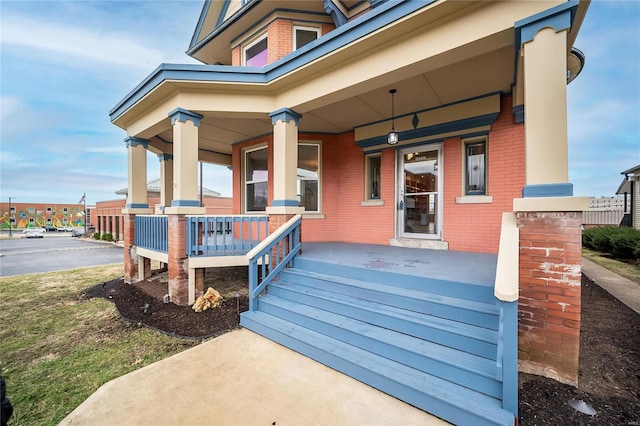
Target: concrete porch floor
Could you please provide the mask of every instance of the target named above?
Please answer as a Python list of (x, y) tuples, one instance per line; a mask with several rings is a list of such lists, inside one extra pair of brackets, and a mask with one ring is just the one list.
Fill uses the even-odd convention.
[(179, 425), (183, 424), (204, 425), (386, 425), (447, 425), (444, 421), (245, 329), (240, 329), (211, 340), (200, 345), (106, 383), (64, 419), (60, 425)]

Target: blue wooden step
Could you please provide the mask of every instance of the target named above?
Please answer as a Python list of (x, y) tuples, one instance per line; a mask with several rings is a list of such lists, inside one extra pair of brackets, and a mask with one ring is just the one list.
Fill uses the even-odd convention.
[(242, 313), (241, 318), (241, 325), (354, 378), (454, 424), (475, 425), (514, 425), (514, 416), (500, 407), (501, 403), (498, 399), (478, 393), (466, 387), (455, 384), (346, 343), (260, 311)]
[(294, 268), (300, 269), (310, 272), (326, 273), (373, 283), (390, 285), (411, 290), (416, 290), (445, 296), (458, 297), (463, 293), (465, 299), (488, 303), (493, 303), (495, 299), (493, 292), (493, 282), (465, 282), (436, 279), (431, 277), (415, 275), (415, 271), (408, 267), (405, 272), (394, 272), (342, 264), (330, 263), (303, 256), (295, 257), (293, 264)]
[(366, 350), (452, 382), (469, 387), (481, 393), (500, 399), (502, 395), (501, 379), (503, 370), (493, 361), (465, 352), (420, 339), (378, 326), (283, 299), (270, 295), (260, 298), (258, 309), (261, 311)]
[(422, 339), (468, 352), (495, 361), (496, 361), (498, 332), (489, 329), (410, 311), (378, 303), (316, 289), (298, 284), (294, 284), (283, 282), (277, 282), (270, 285), (269, 294), (289, 300), (322, 309), (337, 314), (360, 320)]
[(499, 309), (495, 303), (487, 303), (429, 293), (421, 291), (401, 288), (389, 285), (368, 282), (317, 272), (306, 271), (295, 268), (287, 268), (280, 275), (280, 281), (285, 282), (294, 282), (311, 287), (366, 300), (438, 317), (445, 318), (494, 330), (498, 330), (498, 323)]

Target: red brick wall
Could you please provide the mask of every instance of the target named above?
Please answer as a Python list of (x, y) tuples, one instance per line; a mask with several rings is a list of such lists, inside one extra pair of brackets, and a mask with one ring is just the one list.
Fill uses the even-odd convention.
[(135, 227), (135, 215), (124, 215), (124, 240), (123, 238), (124, 246), (124, 279), (125, 283), (132, 284), (138, 282), (138, 269), (137, 256), (133, 256), (131, 249), (134, 245)]
[(517, 214), (520, 231), (519, 265), (520, 269), (519, 328), (519, 355), (521, 371), (544, 375), (566, 383), (578, 384), (578, 369), (581, 299), (581, 232), (582, 212), (534, 212)]
[(186, 219), (184, 215), (178, 215), (172, 214), (168, 216), (168, 285), (171, 302), (183, 306), (188, 305), (188, 269), (185, 264), (186, 257)]
[(444, 149), (443, 239), (449, 243), (449, 249), (476, 252), (497, 253), (501, 222), (502, 212), (513, 211), (513, 198), (521, 198), (521, 192), (525, 183), (524, 136), (524, 124), (514, 124), (511, 109), (511, 97), (505, 96), (501, 102), (501, 114), (493, 125), (487, 141), (487, 183), (488, 195), (493, 197), (493, 202), (489, 204), (456, 204), (456, 197), (463, 196), (463, 181), (464, 177), (462, 140), (458, 138), (445, 140)]
[(241, 54), (241, 46), (236, 46), (236, 47), (232, 49), (232, 66), (240, 66), (242, 65), (241, 60), (242, 55)]
[(291, 21), (282, 19), (277, 19), (270, 23), (268, 27), (268, 63), (274, 62), (292, 52), (292, 40), (293, 36), (292, 31), (293, 26)]

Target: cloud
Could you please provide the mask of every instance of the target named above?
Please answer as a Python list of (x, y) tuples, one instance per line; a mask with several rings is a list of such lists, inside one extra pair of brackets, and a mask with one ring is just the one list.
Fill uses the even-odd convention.
[(164, 55), (160, 50), (143, 45), (138, 41), (139, 37), (113, 33), (80, 26), (71, 26), (60, 23), (49, 22), (16, 15), (3, 18), (3, 28), (0, 38), (2, 44), (17, 46), (30, 52), (37, 51), (48, 54), (50, 59), (55, 58), (62, 61), (66, 59), (81, 60), (89, 64), (103, 63), (112, 66), (127, 68), (142, 68), (146, 70), (157, 66), (163, 59)]

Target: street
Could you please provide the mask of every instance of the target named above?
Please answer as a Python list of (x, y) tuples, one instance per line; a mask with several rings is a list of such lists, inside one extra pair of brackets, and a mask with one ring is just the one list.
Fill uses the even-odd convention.
[(45, 233), (43, 238), (24, 239), (22, 233), (13, 231), (13, 238), (0, 240), (0, 276), (7, 276), (56, 271), (92, 266), (123, 262), (123, 249), (111, 243), (103, 243), (85, 239), (71, 237), (71, 233)]

